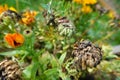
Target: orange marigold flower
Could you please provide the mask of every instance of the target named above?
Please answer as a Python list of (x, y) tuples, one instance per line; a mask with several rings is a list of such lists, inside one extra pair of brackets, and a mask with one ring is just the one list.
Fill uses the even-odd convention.
[(89, 6), (83, 6), (81, 10), (81, 11), (85, 13), (89, 13), (92, 12), (92, 8)]
[(97, 3), (97, 0), (83, 0), (83, 4), (93, 4)]
[(5, 35), (5, 40), (8, 44), (14, 48), (20, 46), (24, 43), (24, 39), (23, 35), (22, 35), (19, 33), (12, 33), (14, 34), (8, 33), (10, 34)]
[(10, 7), (10, 9), (6, 4), (2, 6), (0, 6), (0, 14), (5, 11), (10, 10), (17, 12), (17, 11), (14, 7)]
[(8, 6), (6, 5), (2, 6), (0, 6), (0, 14), (5, 11), (8, 10)]
[(35, 22), (35, 17), (37, 14), (37, 12), (35, 11), (28, 11), (23, 14), (22, 23), (27, 24), (25, 25), (29, 25), (34, 22)]

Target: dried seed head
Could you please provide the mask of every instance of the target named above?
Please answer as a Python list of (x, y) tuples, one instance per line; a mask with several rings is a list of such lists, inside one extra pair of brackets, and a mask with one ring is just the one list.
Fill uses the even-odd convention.
[(18, 64), (16, 64), (18, 63), (11, 60), (4, 60), (0, 62), (0, 80), (21, 80), (20, 76), (21, 78), (21, 70)]
[(5, 17), (11, 17), (9, 18), (15, 22), (19, 21), (21, 19), (21, 15), (16, 12), (11, 10), (8, 10), (6, 11), (2, 13), (1, 12), (0, 19), (3, 19)]
[(94, 45), (89, 41), (86, 40), (81, 42), (76, 42), (73, 50), (72, 53), (74, 60), (74, 66), (78, 69), (84, 70), (88, 67), (93, 68), (91, 67), (96, 67), (100, 62), (102, 59), (102, 54), (103, 54), (101, 50), (102, 49)]
[(71, 23), (73, 22), (69, 20), (65, 17), (58, 19), (58, 30), (60, 34), (61, 35), (70, 36), (74, 33), (72, 32), (75, 32), (75, 27), (73, 23)]
[(70, 36), (74, 33), (72, 32), (75, 32), (75, 27), (72, 21), (66, 17), (65, 17), (55, 14), (55, 12), (49, 13), (46, 11), (44, 11), (43, 15), (45, 19), (45, 21), (47, 24), (48, 25), (55, 26), (53, 27), (57, 28), (58, 31), (60, 35), (69, 36)]

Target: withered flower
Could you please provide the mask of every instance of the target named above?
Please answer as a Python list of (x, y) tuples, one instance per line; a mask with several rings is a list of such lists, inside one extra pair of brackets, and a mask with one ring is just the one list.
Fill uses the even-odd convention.
[(6, 5), (2, 5), (4, 6), (0, 6), (0, 23), (8, 24), (6, 23), (10, 21), (11, 22), (12, 21), (16, 23), (17, 22), (20, 20), (21, 20), (21, 16), (14, 7), (9, 7)]
[(85, 41), (75, 43), (74, 48), (72, 52), (72, 53), (74, 60), (74, 67), (75, 65), (76, 69), (81, 70), (86, 70), (87, 68), (88, 67), (93, 68), (91, 67), (96, 67), (100, 62), (102, 60), (102, 56), (103, 52), (102, 52), (100, 47), (99, 49), (99, 47), (94, 45), (89, 41), (85, 40)]
[(6, 34), (4, 38), (5, 38), (5, 40), (8, 44), (14, 48), (20, 46), (24, 43), (24, 39), (23, 35), (22, 35), (19, 33), (12, 33), (14, 34), (8, 33), (10, 34)]
[(21, 79), (22, 69), (21, 71), (20, 67), (17, 62), (10, 60), (4, 59), (6, 60), (1, 61), (0, 64), (0, 80), (21, 80)]
[(62, 35), (71, 36), (75, 31), (75, 27), (72, 21), (68, 19), (66, 18), (68, 17), (61, 17), (63, 18), (56, 19), (58, 24), (58, 30), (60, 35)]
[[(1, 20), (5, 20), (6, 18), (9, 20), (11, 20), (15, 22), (15, 23), (19, 21), (20, 19), (21, 21), (21, 15), (18, 13), (12, 10), (8, 10), (4, 11), (4, 12), (0, 14), (0, 18)], [(10, 19), (8, 19), (8, 18), (9, 18)]]

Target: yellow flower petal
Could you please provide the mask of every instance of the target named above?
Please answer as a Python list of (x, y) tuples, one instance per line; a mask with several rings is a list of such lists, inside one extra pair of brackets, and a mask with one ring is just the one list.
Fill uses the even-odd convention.
[(81, 10), (83, 13), (88, 13), (92, 12), (92, 8), (89, 6), (83, 6)]
[(115, 18), (115, 13), (113, 11), (109, 11), (108, 16), (113, 19)]
[(9, 10), (11, 10), (17, 12), (17, 11), (14, 7), (10, 7)]
[(73, 2), (74, 2), (85, 5), (88, 4), (93, 4), (97, 3), (97, 0), (73, 0)]

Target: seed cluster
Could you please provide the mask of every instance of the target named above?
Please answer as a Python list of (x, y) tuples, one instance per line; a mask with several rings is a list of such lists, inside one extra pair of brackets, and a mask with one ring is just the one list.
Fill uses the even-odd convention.
[(49, 12), (45, 11), (44, 10), (43, 15), (48, 26), (49, 25), (50, 25), (56, 28), (57, 28), (58, 31), (60, 35), (70, 36), (74, 33), (75, 29), (75, 26), (71, 20), (66, 17), (55, 15), (55, 13), (51, 12), (53, 13), (47, 13)]
[(0, 62), (0, 80), (21, 80), (20, 75), (21, 77), (21, 71), (19, 65), (15, 62), (11, 60), (4, 60)]
[(89, 68), (95, 67), (99, 64), (102, 59), (102, 54), (103, 54), (101, 50), (102, 49), (94, 45), (89, 41), (86, 40), (81, 42), (76, 42), (74, 46), (74, 48), (72, 52), (72, 53), (74, 60), (74, 64), (77, 69), (85, 70), (87, 67), (91, 67)]

